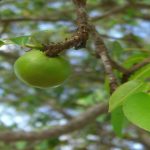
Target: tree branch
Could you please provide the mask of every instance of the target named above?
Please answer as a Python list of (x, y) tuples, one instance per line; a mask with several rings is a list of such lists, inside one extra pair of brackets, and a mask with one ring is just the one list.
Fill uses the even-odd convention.
[(53, 16), (52, 17), (48, 17), (42, 18), (43, 17), (39, 18), (41, 17), (35, 18), (31, 17), (25, 18), (27, 17), (15, 18), (1, 18), (0, 21), (2, 23), (19, 22), (26, 21), (32, 21), (36, 22), (41, 21), (49, 22), (52, 21), (50, 22), (63, 21), (70, 21), (66, 18), (57, 18)]
[(118, 85), (115, 75), (113, 73), (112, 65), (107, 52), (107, 49), (104, 43), (99, 34), (94, 27), (91, 27), (91, 32), (93, 36), (95, 44), (96, 50), (97, 55), (100, 57), (103, 63), (105, 70), (106, 73), (109, 79), (111, 91), (110, 91), (111, 93), (115, 91)]
[(137, 64), (136, 64), (129, 69), (125, 72), (124, 73), (122, 79), (122, 81), (123, 83), (127, 81), (130, 76), (138, 70), (143, 67), (149, 63), (150, 63), (150, 58), (147, 58), (145, 59), (141, 62)]
[(68, 39), (66, 39), (66, 41), (58, 43), (51, 44), (49, 45), (45, 45), (45, 53), (49, 56), (55, 56), (62, 51), (66, 49), (68, 49), (72, 47), (75, 47), (75, 49), (84, 48), (85, 48), (87, 40), (88, 40), (88, 34), (89, 30), (87, 22), (88, 21), (87, 17), (88, 19), (85, 8), (86, 4), (86, 0), (73, 0), (74, 5), (75, 3), (77, 18), (77, 24), (78, 28), (76, 32)]
[(141, 68), (149, 63), (150, 63), (150, 58), (147, 58), (145, 59), (141, 62), (137, 64), (136, 64), (128, 70), (128, 74), (132, 74)]
[[(59, 12), (61, 13), (56, 15), (56, 16), (60, 16), (60, 14), (65, 13), (65, 14), (64, 18), (58, 18), (53, 15), (53, 16), (46, 17), (42, 18), (43, 17), (39, 18), (41, 17), (35, 18), (31, 17), (25, 18), (27, 17), (15, 18), (1, 18), (0, 21), (2, 23), (20, 22), (25, 21), (32, 21), (36, 22), (41, 21), (49, 22), (49, 21), (53, 22), (60, 21), (71, 21), (67, 18), (70, 16), (66, 17), (67, 14), (66, 11), (64, 12)], [(95, 21), (109, 17), (116, 14), (124, 12), (127, 8), (133, 7), (143, 9), (149, 9), (150, 7), (150, 5), (146, 4), (139, 3), (135, 3), (133, 4), (129, 3), (123, 6), (117, 7), (115, 8), (110, 11), (106, 12), (103, 14), (99, 16), (93, 17), (89, 20), (94, 21)], [(136, 18), (140, 18), (146, 20), (150, 20), (150, 16), (148, 15), (135, 15)], [(76, 3), (74, 4), (79, 4), (77, 3)], [(1, 6), (1, 2), (0, 4)]]
[(117, 7), (107, 12), (106, 12), (103, 14), (102, 15), (91, 18), (91, 21), (96, 21), (104, 18), (109, 17), (115, 14), (120, 13), (127, 9), (129, 6), (129, 4), (127, 4), (127, 5), (119, 7)]
[(111, 62), (112, 67), (123, 73), (126, 73), (128, 70), (115, 61), (109, 56), (108, 55), (109, 59), (110, 63)]
[(81, 114), (77, 117), (73, 119), (65, 125), (61, 126), (59, 126), (49, 129), (43, 130), (45, 131), (35, 132), (10, 132), (12, 131), (5, 132), (1, 132), (0, 135), (0, 140), (3, 141), (8, 142), (12, 142), (24, 140), (29, 141), (42, 140), (55, 137), (58, 136), (72, 132), (83, 128), (87, 125), (91, 123), (94, 120), (100, 115), (104, 113), (106, 113), (107, 109), (107, 104), (105, 103), (100, 103), (102, 104), (97, 104), (90, 108), (85, 112)]
[[(116, 14), (121, 13), (125, 11), (129, 8), (133, 8), (133, 6), (136, 10), (136, 8), (145, 9), (149, 9), (150, 7), (150, 5), (146, 4), (138, 3), (129, 3), (123, 6), (117, 7), (107, 12), (106, 12), (103, 14), (102, 15), (91, 18), (91, 21), (95, 21), (106, 18), (107, 17), (109, 17)], [(140, 18), (146, 20), (150, 20), (150, 16), (148, 15), (135, 15), (136, 18)]]

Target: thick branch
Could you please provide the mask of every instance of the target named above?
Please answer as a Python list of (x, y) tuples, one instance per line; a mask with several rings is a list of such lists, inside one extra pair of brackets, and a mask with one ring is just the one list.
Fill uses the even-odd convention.
[(84, 48), (85, 48), (85, 45), (88, 38), (88, 27), (83, 25), (84, 26), (80, 26), (77, 31), (77, 32), (74, 33), (73, 36), (67, 39), (66, 40), (66, 41), (58, 43), (51, 44), (49, 45), (45, 45), (45, 53), (49, 56), (56, 56), (56, 55), (64, 50), (68, 49), (72, 47), (75, 47), (75, 49)]
[(49, 129), (39, 132), (11, 132), (11, 131), (0, 133), (0, 140), (2, 141), (9, 142), (25, 140), (27, 141), (42, 140), (46, 139), (51, 138), (65, 134), (84, 128), (85, 126), (89, 124), (94, 120), (100, 115), (106, 112), (107, 110), (107, 104), (103, 103), (101, 104), (97, 104), (94, 106), (90, 108), (85, 112), (72, 120), (65, 125), (61, 126), (59, 126)]
[(73, 4), (74, 3), (76, 7), (77, 21), (78, 28), (77, 30), (73, 35), (73, 36), (68, 39), (66, 39), (66, 41), (60, 43), (56, 43), (48, 45), (45, 46), (45, 53), (49, 56), (55, 56), (62, 51), (66, 49), (68, 49), (72, 47), (75, 47), (75, 49), (84, 48), (85, 48), (87, 40), (88, 40), (88, 33), (89, 31), (87, 23), (88, 18), (86, 12), (85, 8), (86, 4), (86, 0), (73, 0)]

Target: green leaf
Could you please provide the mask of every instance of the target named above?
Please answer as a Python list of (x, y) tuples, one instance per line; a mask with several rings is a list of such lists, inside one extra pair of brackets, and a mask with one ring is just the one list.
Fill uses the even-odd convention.
[(140, 69), (133, 74), (130, 78), (131, 79), (137, 79), (144, 80), (148, 78), (150, 78), (150, 64), (149, 64), (145, 66)]
[(18, 149), (25, 149), (26, 143), (27, 142), (22, 141), (20, 142), (16, 142), (15, 144)]
[(120, 56), (122, 53), (123, 49), (120, 43), (116, 41), (114, 43), (113, 41), (112, 50), (113, 54), (116, 58), (120, 57)]
[(109, 111), (111, 111), (115, 109), (117, 107), (121, 105), (122, 105), (123, 101), (124, 101), (131, 95), (141, 91), (145, 91), (147, 88), (147, 84), (141, 81), (137, 80), (133, 80), (129, 81), (123, 84), (117, 88), (115, 92), (111, 95), (109, 102)]
[(95, 90), (95, 92), (88, 95), (79, 99), (78, 102), (78, 104), (87, 106), (95, 104), (95, 103), (103, 100), (104, 98), (104, 94), (100, 93), (98, 89), (96, 92)]
[(22, 46), (24, 46), (28, 43), (29, 39), (30, 36), (18, 36), (20, 37), (11, 38), (8, 40), (14, 43), (15, 44)]
[(107, 92), (107, 93), (111, 93), (110, 92), (109, 80), (107, 76), (105, 78), (105, 82), (104, 86)]
[(150, 131), (150, 96), (148, 94), (140, 92), (141, 93), (137, 93), (133, 95), (132, 95), (126, 99), (126, 100), (123, 104), (123, 111), (128, 120), (131, 121), (131, 122), (139, 127), (144, 129)]
[(52, 35), (53, 34), (51, 30), (42, 30), (44, 31), (39, 31), (34, 33), (31, 35), (31, 39), (30, 40), (31, 44), (36, 44), (37, 46), (40, 45), (45, 44), (45, 45), (50, 43), (51, 42), (50, 38)]
[(111, 123), (113, 127), (113, 129), (116, 135), (120, 137), (122, 136), (122, 130), (125, 124), (125, 122), (126, 120), (122, 110), (122, 106), (121, 106), (119, 107), (118, 107), (114, 110), (112, 111), (111, 116)]
[(44, 30), (40, 31), (32, 33), (28, 43), (27, 44), (28, 47), (41, 49), (41, 51), (44, 47), (44, 45), (48, 45), (51, 41), (51, 36), (52, 38), (53, 32), (50, 30)]
[(102, 114), (104, 115), (100, 115), (100, 116), (96, 118), (96, 121), (102, 123), (106, 120), (107, 116), (106, 114)]
[(4, 45), (5, 44), (1, 39), (0, 42), (0, 46)]
[(97, 0), (89, 0), (88, 3), (93, 4), (97, 4)]

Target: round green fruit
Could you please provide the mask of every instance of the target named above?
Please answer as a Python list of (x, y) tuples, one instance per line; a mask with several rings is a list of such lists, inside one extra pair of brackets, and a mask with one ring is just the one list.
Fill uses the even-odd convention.
[(16, 75), (19, 79), (25, 83), (34, 87), (43, 88), (51, 87), (59, 85), (66, 79), (67, 79), (71, 72), (71, 68), (69, 62), (62, 57), (58, 56), (54, 57), (50, 57), (46, 56), (44, 52), (37, 50), (33, 50), (26, 52), (24, 55), (17, 59), (14, 65), (14, 70)]

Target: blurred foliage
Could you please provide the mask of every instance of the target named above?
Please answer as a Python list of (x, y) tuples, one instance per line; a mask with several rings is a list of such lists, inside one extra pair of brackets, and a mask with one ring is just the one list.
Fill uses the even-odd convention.
[[(56, 88), (51, 88), (44, 90), (28, 87), (18, 80), (14, 74), (13, 69), (14, 61), (28, 49), (24, 47), (24, 43), (28, 36), (38, 31), (49, 30), (51, 35), (49, 41), (54, 42), (61, 41), (71, 35), (76, 28), (75, 20), (76, 16), (72, 2), (64, 0), (36, 0), (32, 1), (26, 0), (1, 0), (0, 3), (0, 38), (4, 40), (12, 39), (15, 44), (18, 36), (22, 36), (19, 42), (23, 45), (18, 46), (11, 43), (0, 47), (0, 116), (0, 130), (23, 130), (27, 131), (34, 130), (38, 131), (55, 125), (60, 125), (66, 123), (67, 119), (65, 115), (61, 113), (63, 111), (71, 116), (78, 116), (80, 112), (85, 111), (87, 107), (99, 102), (100, 101), (108, 99), (109, 95), (108, 81), (105, 75), (103, 66), (100, 61), (96, 58), (94, 49), (90, 39), (87, 44), (87, 48), (78, 50), (70, 49), (62, 53), (71, 62), (73, 69), (72, 76), (62, 85)], [(145, 8), (138, 8), (131, 7), (124, 9), (126, 10), (92, 22), (104, 39), (109, 51), (111, 57), (126, 67), (130, 67), (145, 58), (150, 56), (150, 46), (149, 42), (150, 38), (150, 31), (149, 33), (150, 22), (142, 18), (138, 17), (144, 14), (148, 14), (149, 10)], [(117, 147), (121, 149), (134, 149), (129, 144), (120, 142), (118, 138), (115, 138), (118, 142), (117, 143), (113, 142), (114, 137), (112, 133), (112, 127), (110, 126), (109, 115), (99, 116), (98, 120), (90, 124), (84, 129), (68, 135), (39, 142), (19, 142), (7, 144), (0, 142), (0, 149), (9, 150), (25, 150), (29, 149), (40, 150), (64, 150), (68, 148), (78, 150), (85, 150), (86, 148), (90, 150), (103, 148), (108, 149), (112, 147)], [(91, 18), (101, 15), (106, 12), (111, 10), (116, 7), (121, 7), (127, 4), (127, 0), (87, 0), (87, 11)], [(145, 4), (149, 4), (149, 0), (134, 0), (134, 3), (141, 2)], [(112, 146), (108, 145), (108, 141), (112, 141)], [(11, 21), (17, 17), (19, 21)], [(0, 45), (4, 44), (2, 40), (0, 40)], [(145, 71), (146, 67), (141, 70), (141, 71)], [(109, 132), (108, 136), (105, 132)], [(10, 20), (8, 21), (1, 21), (2, 20)], [(127, 141), (125, 139), (121, 141)]]

